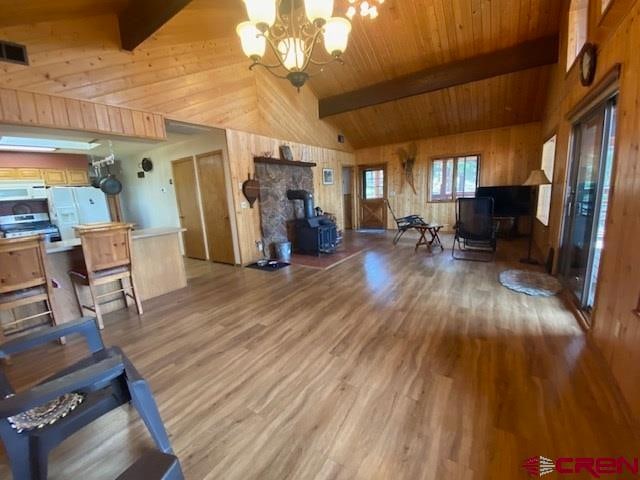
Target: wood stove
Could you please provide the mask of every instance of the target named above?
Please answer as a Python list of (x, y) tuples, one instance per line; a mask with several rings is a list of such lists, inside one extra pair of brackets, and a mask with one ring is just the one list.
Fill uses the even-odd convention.
[(305, 190), (287, 190), (287, 198), (290, 200), (302, 200), (304, 203), (304, 218), (294, 220), (295, 229), (294, 250), (299, 253), (317, 255), (324, 253), (334, 253), (337, 245), (337, 226), (331, 219), (324, 215), (315, 215), (314, 201), (312, 193)]

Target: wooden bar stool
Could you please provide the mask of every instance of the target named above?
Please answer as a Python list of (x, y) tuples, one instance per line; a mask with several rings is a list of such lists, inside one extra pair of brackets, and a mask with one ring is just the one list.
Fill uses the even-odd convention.
[[(9, 327), (10, 334), (22, 332), (48, 324), (55, 326), (56, 320), (51, 300), (52, 296), (52, 286), (46, 268), (44, 237), (37, 235), (7, 239), (0, 239), (0, 311), (11, 311), (13, 320), (2, 324), (0, 328), (0, 338), (5, 336), (5, 328)], [(16, 310), (20, 307), (24, 307), (36, 303), (44, 303), (45, 310), (37, 313), (29, 313), (21, 318), (16, 318)], [(35, 322), (42, 317), (46, 317), (46, 322)]]
[[(94, 312), (100, 329), (104, 328), (100, 306), (118, 300), (118, 296), (105, 301), (100, 301), (105, 297), (120, 293), (128, 308), (128, 297), (133, 299), (139, 315), (144, 314), (134, 279), (131, 258), (132, 246), (131, 233), (133, 224), (117, 223), (102, 223), (100, 224), (80, 225), (74, 228), (80, 238), (85, 262), (84, 266), (72, 269), (69, 273), (81, 314), (84, 315), (84, 309)], [(88, 286), (93, 305), (85, 305), (81, 302), (78, 285)], [(106, 292), (98, 288), (111, 282), (119, 282), (120, 288)], [(123, 282), (128, 279), (128, 286)]]

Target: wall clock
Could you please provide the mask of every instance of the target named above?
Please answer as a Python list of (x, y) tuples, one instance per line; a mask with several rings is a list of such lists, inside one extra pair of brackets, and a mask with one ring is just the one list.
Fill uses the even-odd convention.
[(595, 77), (597, 61), (597, 46), (591, 43), (584, 44), (584, 46), (580, 54), (580, 78), (582, 85), (586, 87), (591, 85), (593, 82)]

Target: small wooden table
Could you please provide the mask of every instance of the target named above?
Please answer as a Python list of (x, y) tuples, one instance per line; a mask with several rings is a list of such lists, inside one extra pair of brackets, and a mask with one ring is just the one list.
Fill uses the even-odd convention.
[[(425, 244), (431, 253), (433, 246), (439, 246), (443, 252), (444, 248), (439, 236), (439, 232), (443, 225), (436, 225), (428, 224), (426, 225), (418, 225), (414, 227), (420, 234), (420, 237), (415, 247), (416, 252), (420, 246)], [(427, 241), (426, 234), (429, 233), (431, 238)]]

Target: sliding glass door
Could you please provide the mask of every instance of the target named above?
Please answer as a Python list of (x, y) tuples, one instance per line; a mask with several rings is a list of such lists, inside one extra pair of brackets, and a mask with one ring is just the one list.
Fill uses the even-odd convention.
[(574, 125), (574, 141), (569, 175), (568, 192), (568, 200), (566, 204), (560, 264), (561, 277), (566, 287), (572, 292), (582, 309), (590, 311), (594, 303), (602, 250), (604, 246), (604, 236), (614, 154), (617, 102), (614, 96), (589, 113)]

